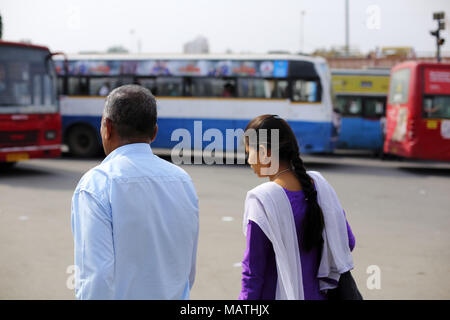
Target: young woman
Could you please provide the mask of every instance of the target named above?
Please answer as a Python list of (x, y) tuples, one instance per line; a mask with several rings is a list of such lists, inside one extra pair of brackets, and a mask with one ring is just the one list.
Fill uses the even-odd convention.
[[(353, 269), (353, 263), (350, 251), (354, 248), (355, 240), (336, 195), (333, 189), (318, 172), (306, 171), (300, 156), (298, 143), (292, 130), (286, 121), (274, 115), (262, 115), (252, 120), (246, 128), (245, 143), (252, 169), (260, 177), (268, 178), (269, 182), (264, 183), (248, 192), (245, 205), (244, 224), (244, 232), (247, 238), (247, 247), (243, 258), (242, 287), (239, 299), (244, 300), (304, 299), (327, 300), (327, 290), (336, 288), (340, 274)], [(273, 129), (278, 131), (278, 141), (271, 141)]]

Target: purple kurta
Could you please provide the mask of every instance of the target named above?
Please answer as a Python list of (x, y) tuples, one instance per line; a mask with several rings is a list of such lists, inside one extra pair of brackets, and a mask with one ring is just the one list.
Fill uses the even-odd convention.
[[(243, 269), (242, 274), (242, 289), (239, 298), (241, 300), (275, 300), (277, 281), (277, 273), (275, 255), (271, 242), (257, 224), (253, 221), (249, 220), (247, 228), (247, 246), (242, 264)], [(284, 189), (291, 204), (299, 242), (304, 295), (305, 300), (323, 300), (327, 299), (326, 295), (319, 291), (319, 281), (317, 278), (317, 274), (320, 262), (320, 251), (316, 248), (308, 252), (305, 251), (300, 244), (303, 217), (305, 216), (307, 203), (303, 191), (291, 191)], [(349, 246), (352, 251), (355, 244), (355, 239), (347, 221), (347, 230), (349, 241)]]

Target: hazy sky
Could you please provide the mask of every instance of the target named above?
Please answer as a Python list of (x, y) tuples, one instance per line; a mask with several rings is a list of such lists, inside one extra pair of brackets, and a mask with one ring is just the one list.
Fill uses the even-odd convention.
[[(235, 52), (266, 52), (270, 50), (284, 50), (294, 52), (301, 50), (301, 12), (304, 11), (303, 52), (311, 52), (316, 48), (343, 45), (345, 41), (345, 0), (138, 0), (0, 0), (0, 13), (3, 18), (5, 40), (15, 40), (28, 39), (35, 43), (47, 45), (54, 51), (61, 50), (67, 52), (90, 51), (102, 51), (114, 45), (122, 45), (136, 53), (139, 38), (143, 52), (182, 52), (182, 44), (200, 35), (204, 35), (209, 41), (211, 52), (220, 53), (229, 49)], [(358, 47), (364, 53), (378, 46), (413, 46), (416, 51), (428, 51), (432, 53), (435, 49), (435, 42), (429, 31), (436, 28), (436, 22), (432, 18), (432, 11), (446, 11), (446, 28), (442, 35), (447, 40), (442, 51), (450, 51), (449, 29), (450, 25), (450, 0), (350, 0), (350, 45)]]

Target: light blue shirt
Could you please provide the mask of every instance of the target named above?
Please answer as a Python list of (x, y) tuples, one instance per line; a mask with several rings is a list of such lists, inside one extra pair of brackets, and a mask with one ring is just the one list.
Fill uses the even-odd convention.
[(76, 281), (75, 292), (77, 299), (188, 299), (194, 281), (198, 235), (198, 199), (191, 178), (184, 170), (154, 155), (149, 144), (138, 143), (125, 145), (116, 149), (107, 156), (101, 164), (87, 172), (81, 179), (73, 195), (71, 214), (75, 249)]

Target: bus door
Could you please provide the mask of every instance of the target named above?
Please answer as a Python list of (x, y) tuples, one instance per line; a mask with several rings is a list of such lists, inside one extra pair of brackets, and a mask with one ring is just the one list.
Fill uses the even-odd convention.
[(338, 147), (343, 148), (364, 148), (364, 138), (362, 133), (364, 129), (364, 122), (362, 117), (363, 105), (363, 101), (361, 96), (338, 96), (337, 99), (338, 108), (341, 114), (341, 128), (338, 143)]

